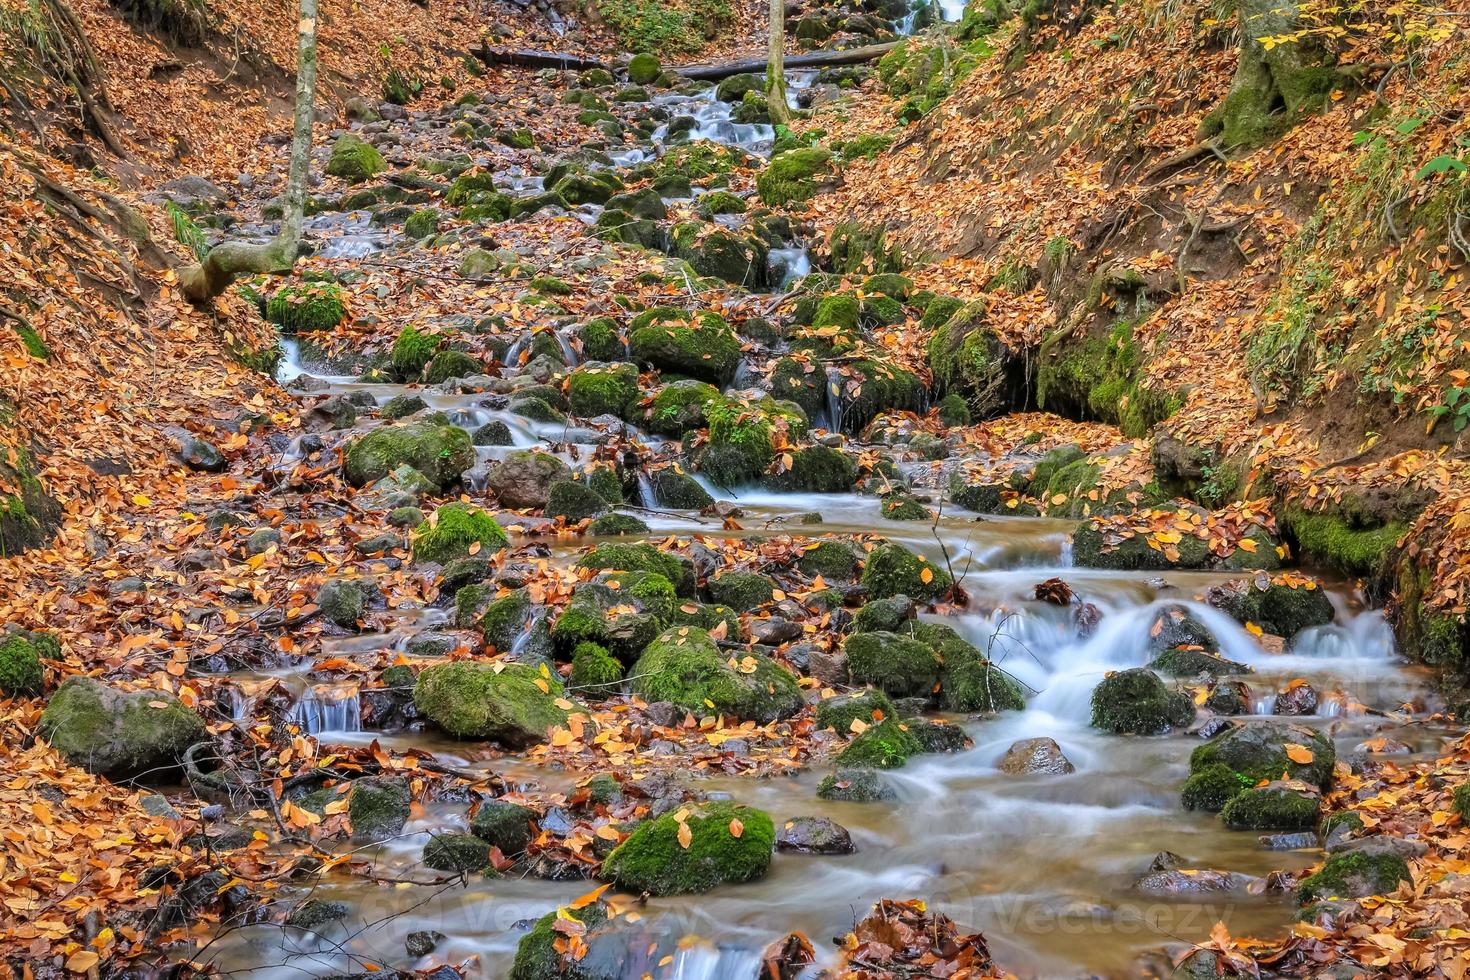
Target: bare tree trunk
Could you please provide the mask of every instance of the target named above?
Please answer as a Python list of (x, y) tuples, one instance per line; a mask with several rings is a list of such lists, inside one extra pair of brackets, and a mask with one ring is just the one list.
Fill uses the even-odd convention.
[(766, 95), (770, 120), (775, 124), (788, 124), (791, 117), (787, 102), (786, 85), (784, 74), (784, 14), (785, 0), (769, 0), (769, 45), (766, 84)]
[(297, 256), (302, 235), (306, 192), (309, 175), (318, 58), (316, 32), (318, 0), (300, 0), (298, 66), (293, 125), (293, 135), (281, 231), (273, 241), (263, 244), (223, 242), (211, 249), (201, 262), (179, 270), (179, 281), (184, 294), (194, 302), (204, 303), (219, 295), (240, 275), (289, 271)]

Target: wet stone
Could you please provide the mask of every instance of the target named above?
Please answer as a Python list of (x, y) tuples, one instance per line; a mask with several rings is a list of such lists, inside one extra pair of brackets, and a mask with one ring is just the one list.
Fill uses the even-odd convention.
[(1074, 765), (1066, 758), (1057, 742), (1048, 736), (1015, 741), (1007, 750), (999, 764), (1001, 771), (1011, 775), (1050, 775), (1069, 774), (1075, 771)]
[(787, 821), (778, 830), (775, 844), (778, 850), (791, 852), (828, 855), (853, 853), (856, 849), (853, 844), (848, 830), (826, 817), (800, 816)]

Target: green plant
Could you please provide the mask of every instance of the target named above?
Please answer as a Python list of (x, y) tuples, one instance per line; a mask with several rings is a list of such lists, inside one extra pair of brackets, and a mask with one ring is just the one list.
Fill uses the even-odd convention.
[(1452, 383), (1448, 386), (1441, 387), (1441, 395), (1439, 403), (1431, 406), (1428, 410), (1431, 417), (1437, 420), (1446, 417), (1450, 417), (1454, 431), (1458, 433), (1466, 428), (1470, 421), (1470, 372), (1457, 369), (1450, 372)]
[(166, 213), (170, 220), (176, 240), (190, 251), (196, 259), (202, 260), (208, 249), (202, 230), (184, 210), (172, 201), (167, 201), (165, 207)]

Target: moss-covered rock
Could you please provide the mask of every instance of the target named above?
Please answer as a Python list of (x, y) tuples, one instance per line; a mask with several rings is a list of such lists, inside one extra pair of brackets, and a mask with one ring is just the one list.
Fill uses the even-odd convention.
[(695, 588), (695, 577), (693, 565), (688, 559), (663, 551), (649, 544), (604, 543), (596, 546), (578, 561), (579, 567), (603, 571), (641, 571), (658, 573), (672, 583), (680, 596), (693, 597)]
[(578, 368), (568, 377), (567, 388), (570, 409), (574, 415), (589, 418), (606, 414), (626, 419), (639, 398), (638, 371), (632, 364), (589, 364)]
[[(727, 802), (713, 802), (689, 809), (682, 822), (673, 812), (642, 824), (604, 860), (601, 876), (628, 892), (661, 895), (700, 893), (719, 885), (757, 880), (766, 874), (774, 845), (775, 829), (770, 817), (760, 810)], [(690, 840), (686, 848), (680, 839), (685, 827)]]
[[(1190, 771), (1195, 774), (1217, 763), (1237, 773), (1247, 786), (1282, 778), (1303, 780), (1325, 790), (1330, 787), (1336, 757), (1333, 742), (1321, 734), (1305, 727), (1255, 722), (1235, 725), (1193, 750), (1190, 761)], [(1309, 761), (1293, 761), (1292, 754)]]
[(678, 437), (707, 425), (706, 411), (709, 406), (723, 403), (725, 399), (718, 389), (704, 381), (684, 380), (667, 384), (656, 393), (646, 409), (646, 427), (655, 434)]
[(437, 335), (420, 332), (414, 326), (410, 325), (403, 328), (395, 341), (390, 353), (390, 363), (394, 376), (403, 381), (409, 381), (417, 379), (439, 348), (443, 339)]
[(1318, 821), (1319, 799), (1315, 796), (1284, 786), (1268, 785), (1264, 787), (1245, 789), (1231, 797), (1221, 810), (1221, 821), (1229, 828), (1235, 830), (1306, 831), (1315, 829)]
[(897, 521), (932, 520), (933, 516), (929, 509), (913, 497), (901, 494), (886, 496), (880, 506), (880, 512), (884, 518)]
[(412, 546), (414, 562), (431, 562), (443, 565), (475, 553), (487, 558), (508, 544), (507, 534), (491, 516), (466, 504), (452, 503), (439, 507), (432, 517), (423, 522), (415, 531)]
[(53, 694), (41, 716), (37, 732), (72, 763), (93, 772), (115, 778), (134, 776), (157, 779), (177, 771), (182, 755), (191, 745), (208, 737), (203, 720), (173, 695), (153, 690), (122, 692), (91, 677), (69, 677)]
[(1151, 670), (1168, 677), (1197, 677), (1203, 675), (1217, 677), (1249, 673), (1250, 667), (1202, 650), (1182, 647), (1173, 647), (1160, 652), (1147, 666)]
[(469, 377), (484, 373), (484, 365), (476, 358), (462, 351), (451, 349), (442, 349), (433, 355), (423, 372), (423, 379), (426, 384), (435, 385), (456, 378)]
[(43, 656), (52, 659), (59, 658), (59, 644), (51, 634), (34, 634), (17, 631), (0, 639), (0, 695), (7, 697), (36, 697), (44, 691), (44, 673), (41, 661)]
[(757, 194), (762, 202), (771, 206), (782, 206), (807, 201), (816, 195), (820, 179), (829, 175), (832, 153), (825, 148), (819, 146), (793, 149), (775, 155), (756, 179)]
[(822, 779), (818, 786), (817, 796), (822, 799), (843, 802), (869, 802), (890, 801), (896, 799), (897, 793), (885, 781), (877, 770), (865, 767), (847, 767), (837, 769)]
[(797, 560), (797, 567), (804, 574), (813, 578), (819, 576), (830, 582), (844, 582), (853, 580), (858, 574), (859, 559), (857, 550), (848, 542), (836, 540), (822, 540), (807, 545)]
[(1396, 854), (1349, 851), (1330, 855), (1319, 870), (1304, 880), (1299, 889), (1298, 896), (1303, 905), (1315, 901), (1337, 898), (1360, 898), (1391, 893), (1402, 883), (1414, 883), (1405, 859)]
[(618, 513), (609, 513), (597, 518), (588, 526), (587, 533), (599, 536), (617, 536), (643, 534), (650, 533), (650, 528), (646, 523), (639, 519), (630, 515)]
[(460, 738), (489, 739), (515, 748), (544, 742), (549, 728), (566, 724), (568, 711), (554, 703), (563, 697), (561, 682), (553, 675), (522, 665), (459, 661), (428, 666), (420, 674), (414, 690), (414, 702), (420, 712), (448, 733)]
[(437, 234), (440, 228), (441, 212), (434, 208), (423, 208), (413, 212), (404, 222), (404, 233), (407, 238), (416, 241), (421, 241)]
[(508, 653), (514, 646), (518, 638), (523, 634), (534, 617), (535, 605), (527, 591), (523, 587), (495, 599), (485, 606), (480, 621), (480, 626), (485, 642), (499, 652)]
[(1151, 671), (1141, 667), (1115, 673), (1105, 678), (1094, 690), (1092, 697), (1092, 726), (1118, 734), (1159, 735), (1189, 724), (1195, 718), (1195, 708), (1188, 694), (1170, 689)]
[(729, 382), (741, 357), (740, 341), (723, 317), (710, 313), (690, 314), (674, 308), (662, 307), (640, 313), (630, 324), (629, 351), (634, 360), (662, 371), (723, 385)]
[(1365, 520), (1355, 521), (1335, 513), (1309, 512), (1299, 507), (1291, 507), (1282, 514), (1282, 522), (1288, 534), (1296, 540), (1300, 554), (1351, 576), (1370, 576), (1380, 571), (1406, 527), (1400, 523), (1372, 525)]
[(870, 598), (884, 598), (897, 595), (905, 595), (920, 601), (935, 601), (947, 594), (953, 585), (953, 580), (947, 570), (932, 563), (925, 558), (896, 543), (889, 542), (877, 546), (868, 554), (861, 581)]
[(372, 778), (354, 780), (348, 795), (348, 813), (353, 835), (356, 840), (381, 841), (394, 837), (400, 833), (410, 817), (411, 801), (407, 786), (397, 781)]
[(916, 611), (913, 601), (906, 596), (900, 595), (870, 601), (863, 606), (853, 618), (852, 631), (856, 633), (871, 632), (902, 632), (906, 630)]
[(581, 642), (575, 648), (572, 655), (572, 664), (569, 682), (571, 690), (595, 698), (605, 698), (615, 694), (624, 676), (622, 664), (604, 647), (594, 642)]
[(714, 504), (714, 499), (697, 480), (688, 474), (672, 468), (666, 468), (649, 472), (648, 483), (655, 506), (684, 510), (701, 510)]
[(924, 747), (917, 737), (909, 730), (909, 726), (895, 717), (890, 717), (877, 724), (873, 724), (854, 738), (837, 756), (835, 762), (840, 767), (891, 769), (903, 767), (912, 756), (923, 752)]
[(718, 712), (726, 716), (765, 723), (790, 716), (801, 709), (805, 702), (795, 678), (786, 670), (763, 655), (724, 656), (705, 630), (694, 627), (673, 627), (648, 646), (631, 671), (631, 689), (648, 701), (669, 701), (696, 714)]
[(1234, 797), (1249, 787), (1249, 783), (1225, 764), (1216, 762), (1201, 767), (1192, 773), (1185, 782), (1181, 792), (1181, 802), (1186, 809), (1219, 812)]
[(435, 413), (406, 422), (374, 429), (350, 445), (345, 457), (344, 472), (349, 482), (360, 488), (383, 478), (400, 466), (407, 465), (428, 479), (436, 488), (444, 489), (458, 482), (462, 473), (475, 465), (476, 455), (467, 432), (451, 424), (442, 414)]
[(597, 930), (608, 922), (608, 909), (600, 901), (576, 910), (562, 907), (538, 919), (530, 931), (520, 940), (508, 980), (618, 980), (619, 969), (611, 967), (607, 970), (601, 970), (570, 953), (562, 953), (569, 930), (582, 937), (594, 937)]
[(471, 819), (470, 826), (471, 832), (479, 839), (498, 848), (505, 857), (513, 857), (524, 853), (532, 840), (536, 813), (529, 808), (504, 800), (485, 800)]
[(359, 183), (386, 169), (387, 165), (381, 154), (374, 147), (355, 135), (348, 133), (339, 137), (333, 145), (326, 169), (328, 175), (341, 178), (350, 183)]
[(738, 612), (747, 612), (772, 602), (775, 584), (771, 579), (758, 573), (744, 572), (726, 572), (708, 580), (707, 587), (711, 597), (715, 602), (726, 605)]
[(346, 316), (346, 308), (341, 291), (334, 283), (307, 282), (284, 286), (276, 291), (265, 304), (265, 316), (268, 321), (281, 327), (284, 333), (306, 334), (334, 329)]
[(584, 483), (568, 480), (562, 480), (551, 483), (543, 515), (549, 518), (562, 517), (574, 523), (590, 517), (595, 517), (607, 510), (607, 501)]
[(852, 722), (857, 721), (865, 725), (874, 725), (888, 718), (897, 718), (897, 712), (892, 702), (883, 691), (873, 688), (865, 688), (858, 691), (821, 700), (816, 704), (815, 721), (817, 729), (832, 729), (840, 734), (850, 734), (853, 730)]
[(560, 481), (571, 480), (572, 472), (565, 462), (552, 454), (531, 450), (511, 452), (489, 468), (486, 478), (486, 487), (493, 491), (502, 505), (513, 508), (544, 508), (547, 504), (551, 486)]
[(1149, 544), (1148, 536), (1138, 534), (1116, 541), (1109, 538), (1110, 532), (1093, 519), (1080, 524), (1072, 536), (1073, 563), (1081, 567), (1128, 570), (1198, 569), (1208, 567), (1212, 559), (1206, 540), (1189, 533), (1182, 534), (1173, 554), (1163, 547), (1155, 548)]
[(1025, 697), (1018, 683), (995, 664), (986, 659), (979, 649), (962, 640), (950, 639), (937, 644), (944, 663), (941, 678), (940, 705), (948, 711), (993, 713), (1009, 710), (1025, 710)]
[(701, 276), (713, 277), (749, 289), (757, 289), (766, 284), (769, 273), (769, 244), (752, 230), (734, 229), (716, 223), (689, 221), (676, 224), (670, 232), (670, 254), (687, 261), (692, 269)]
[(933, 647), (909, 635), (884, 632), (851, 634), (843, 644), (849, 673), (854, 683), (869, 684), (894, 697), (932, 697), (940, 679), (941, 663), (938, 653)]
[(476, 835), (463, 833), (440, 833), (432, 836), (423, 848), (422, 859), (424, 864), (431, 869), (453, 873), (494, 872), (490, 859), (490, 845)]

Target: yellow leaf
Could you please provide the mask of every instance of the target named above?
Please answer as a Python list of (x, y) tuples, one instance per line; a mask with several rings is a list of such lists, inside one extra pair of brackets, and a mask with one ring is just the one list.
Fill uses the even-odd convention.
[(535, 685), (544, 693), (549, 693), (550, 691), (549, 685), (544, 678), (539, 677), (534, 679)]
[(66, 968), (72, 972), (83, 973), (95, 966), (100, 960), (99, 954), (91, 950), (79, 950), (67, 959), (65, 963)]
[[(151, 505), (152, 502), (150, 498), (142, 494), (137, 494), (132, 497), (132, 501), (136, 506), (145, 507)], [(68, 960), (68, 965), (71, 963)]]
[(1312, 750), (1300, 744), (1294, 743), (1286, 743), (1285, 748), (1286, 754), (1291, 761), (1303, 765), (1310, 764), (1314, 759), (1314, 754)]
[(855, 718), (851, 720), (849, 728), (850, 732), (854, 734), (860, 734), (868, 729), (869, 725), (860, 719)]
[(931, 583), (934, 577), (933, 570), (925, 566), (920, 573), (920, 579), (922, 583), (927, 584)]
[(680, 823), (677, 838), (681, 848), (687, 849), (691, 846), (692, 840), (692, 832), (687, 823)]
[(1245, 629), (1254, 636), (1259, 637), (1263, 635), (1263, 628), (1252, 622), (1247, 622), (1245, 625)]

